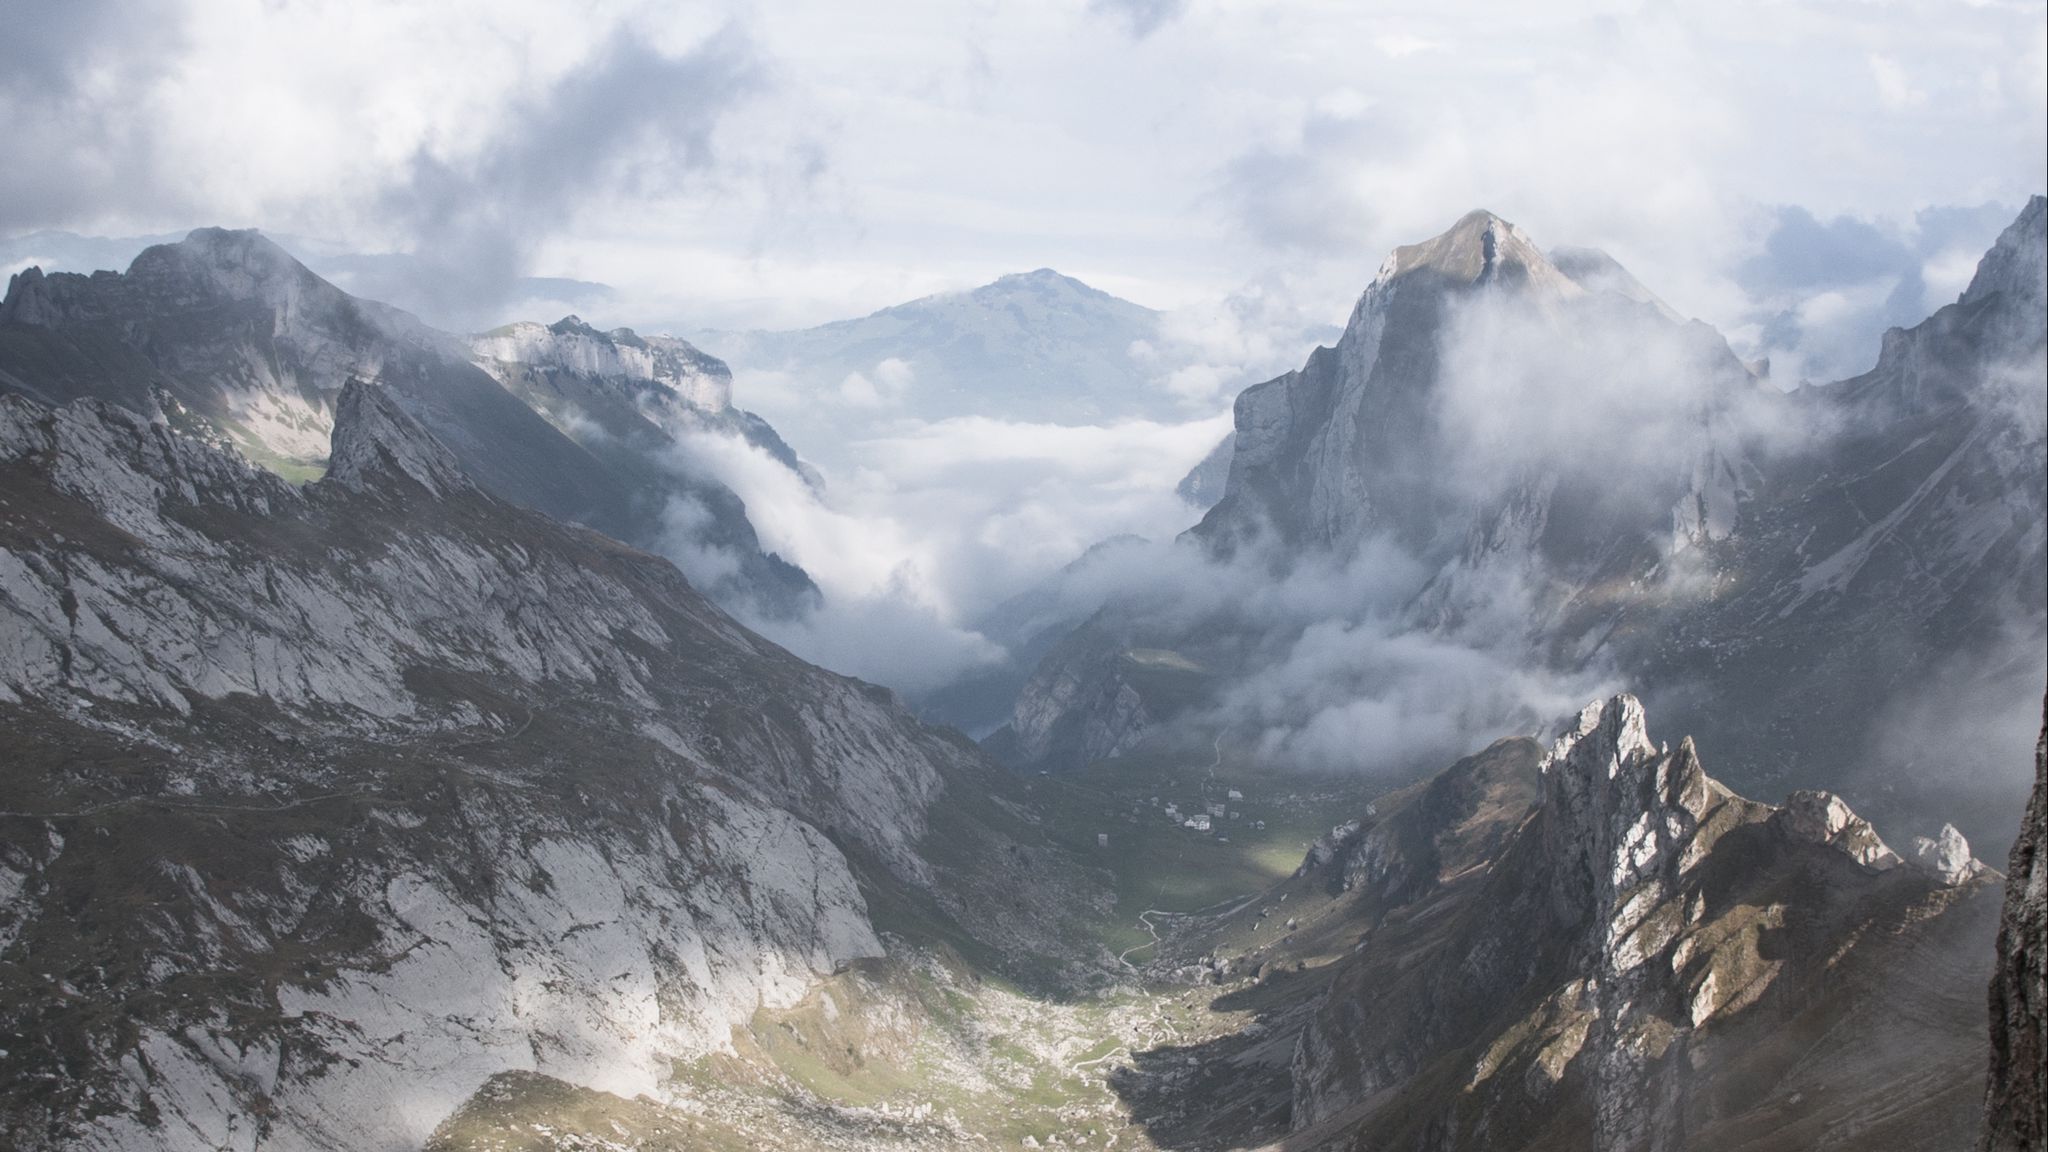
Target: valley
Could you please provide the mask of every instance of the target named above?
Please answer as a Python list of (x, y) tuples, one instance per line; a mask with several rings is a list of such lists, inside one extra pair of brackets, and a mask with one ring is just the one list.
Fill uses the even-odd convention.
[[(1131, 1149), (1164, 1152), (1948, 1149), (1984, 1130), (2026, 1147), (2044, 977), (2038, 949), (2044, 743), (2028, 790), (2010, 723), (2020, 696), (2030, 737), (2048, 619), (2048, 200), (2035, 195), (1990, 245), (1955, 301), (1886, 334), (1869, 373), (1788, 390), (1594, 249), (1552, 249), (1485, 209), (1386, 257), (1335, 343), (1236, 395), (1230, 434), (1174, 486), (1179, 536), (1097, 540), (1061, 566), (1001, 573), (1004, 595), (944, 623), (978, 655), (908, 692), (795, 650), (845, 622), (845, 599), (763, 541), (791, 508), (743, 497), (739, 471), (764, 470), (803, 516), (831, 507), (834, 481), (735, 395), (744, 377), (690, 341), (566, 317), (457, 335), (335, 287), (257, 232), (207, 228), (143, 250), (124, 272), (16, 272), (0, 313), (0, 1143), (27, 1152)], [(1048, 270), (803, 332), (709, 332), (781, 372), (836, 375), (873, 355), (984, 381), (1013, 411), (949, 386), (925, 431), (1070, 409), (1168, 321)], [(866, 617), (889, 668), (919, 668), (943, 605), (901, 565), (887, 583), (926, 616)], [(1102, 395), (1091, 414), (1151, 418), (1163, 398)], [(886, 522), (831, 521), (847, 550)]]

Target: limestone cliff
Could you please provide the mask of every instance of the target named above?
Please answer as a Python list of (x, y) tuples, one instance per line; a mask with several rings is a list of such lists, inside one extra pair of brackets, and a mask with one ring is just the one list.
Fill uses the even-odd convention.
[(2044, 728), (2036, 750), (2034, 787), (2009, 861), (2004, 908), (1998, 936), (1997, 964), (1990, 987), (1991, 1060), (1986, 1094), (1984, 1135), (1980, 1147), (1987, 1152), (2019, 1152), (2048, 1145), (2048, 702), (2044, 702)]

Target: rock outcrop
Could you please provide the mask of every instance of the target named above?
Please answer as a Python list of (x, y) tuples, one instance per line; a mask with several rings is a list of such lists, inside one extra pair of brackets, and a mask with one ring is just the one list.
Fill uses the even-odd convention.
[(572, 314), (549, 326), (523, 321), (470, 338), (470, 346), (487, 369), (490, 364), (524, 364), (536, 369), (557, 371), (591, 381), (608, 382), (621, 393), (621, 398), (637, 408), (643, 405), (657, 421), (676, 414), (684, 407), (706, 413), (720, 413), (731, 407), (731, 374), (724, 364), (682, 340), (664, 336), (644, 338), (626, 327), (602, 333)]
[(1986, 1094), (1983, 1138), (1979, 1146), (1985, 1152), (2020, 1152), (2048, 1145), (2048, 702), (2044, 702), (2044, 726), (2036, 751), (2034, 785), (2008, 865), (2004, 906), (1997, 940), (1997, 962), (1990, 988), (1991, 1057)]
[[(1997, 889), (1975, 870), (1955, 884), (1900, 862), (1837, 797), (1806, 793), (1780, 809), (1741, 798), (1707, 775), (1690, 740), (1674, 748), (1652, 742), (1638, 701), (1625, 695), (1590, 705), (1562, 733), (1523, 785), (1535, 757), (1501, 748), (1466, 763), (1304, 863), (1352, 889), (1363, 942), (1340, 966), (1295, 1052), (1293, 1124), (1304, 1146), (1460, 1148), (1595, 1147), (1614, 1150), (1691, 1148), (1948, 1147), (1972, 1105), (1960, 1086), (1974, 1079), (1981, 1039), (1966, 1010), (1970, 950), (1988, 933)], [(1468, 797), (1463, 804), (1429, 799), (1437, 792)]]

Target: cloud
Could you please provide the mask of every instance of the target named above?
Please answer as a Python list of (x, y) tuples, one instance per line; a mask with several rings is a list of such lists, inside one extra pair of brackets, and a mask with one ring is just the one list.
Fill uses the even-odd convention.
[[(1195, 513), (1173, 493), (1179, 480), (1228, 428), (1227, 414), (1179, 425), (1133, 422), (1106, 427), (1032, 425), (978, 418), (903, 423), (893, 434), (853, 443), (850, 467), (830, 475), (821, 494), (776, 460), (741, 440), (712, 434), (689, 435), (678, 447), (676, 467), (715, 477), (741, 496), (764, 546), (803, 567), (822, 588), (824, 607), (796, 623), (748, 621), (807, 659), (912, 693), (929, 690), (1003, 657), (1002, 650), (974, 628), (987, 610), (1032, 586), (1105, 537), (1130, 534), (1169, 539), (1188, 526)], [(671, 554), (689, 575), (716, 560), (681, 548)]]
[(1924, 208), (1905, 221), (1840, 215), (1824, 221), (1802, 206), (1781, 206), (1769, 212), (1761, 244), (1733, 270), (1733, 279), (1745, 295), (1748, 305), (1730, 334), (1745, 345), (1745, 355), (1770, 358), (1773, 378), (1782, 387), (1847, 378), (1873, 366), (1884, 329), (1915, 324), (1961, 294), (1984, 251), (2017, 213), (2016, 207), (1990, 203), (1975, 206), (1943, 205)]
[(1157, 339), (1132, 347), (1132, 360), (1139, 365), (1164, 372), (1153, 383), (1192, 407), (1209, 407), (1230, 401), (1244, 388), (1296, 369), (1314, 345), (1333, 341), (1341, 330), (1301, 298), (1296, 285), (1286, 276), (1274, 275), (1247, 284), (1218, 301), (1175, 309), (1162, 314)]
[(869, 373), (856, 372), (848, 374), (836, 391), (837, 400), (850, 407), (875, 409), (894, 407), (901, 404), (915, 379), (914, 367), (901, 359), (890, 357), (878, 362)]
[(1871, 74), (1883, 105), (1895, 111), (1915, 108), (1926, 105), (1929, 93), (1912, 85), (1903, 67), (1895, 59), (1879, 54), (1873, 54), (1868, 57)]
[(1075, 570), (1056, 585), (1057, 601), (1041, 610), (1047, 619), (1077, 620), (1104, 611), (1089, 627), (1130, 648), (1169, 647), (1211, 674), (1211, 695), (1166, 720), (1153, 737), (1167, 742), (1219, 732), (1270, 767), (1317, 772), (1362, 772), (1393, 778), (1433, 768), (1485, 741), (1518, 731), (1534, 733), (1613, 685), (1601, 667), (1572, 671), (1549, 670), (1529, 649), (1526, 618), (1501, 625), (1532, 597), (1502, 573), (1490, 573), (1483, 598), (1501, 611), (1432, 633), (1417, 626), (1407, 610), (1430, 580), (1432, 568), (1383, 537), (1374, 537), (1346, 557), (1244, 549), (1225, 559), (1189, 543), (1126, 544)]
[(1134, 40), (1143, 40), (1165, 25), (1181, 17), (1187, 10), (1189, 0), (1090, 0), (1089, 9), (1091, 13), (1120, 21)]
[[(1751, 230), (1757, 205), (1807, 204), (1819, 218), (1906, 219), (1930, 204), (2016, 203), (2039, 187), (2048, 149), (2048, 66), (2038, 5), (1739, 3), (1724, 5), (1520, 5), (1474, 0), (1442, 6), (1156, 4), (985, 6), (922, 0), (858, 11), (813, 0), (746, 5), (739, 30), (753, 83), (730, 100), (666, 65), (712, 55), (724, 9), (604, 0), (569, 6), (515, 0), (341, 6), (241, 0), (112, 4), (16, 5), (0, 66), (0, 233), (43, 227), (137, 234), (215, 223), (333, 239), (355, 253), (410, 249), (428, 221), (446, 227), (428, 255), (491, 286), (490, 265), (614, 286), (617, 323), (747, 326), (812, 324), (1029, 267), (1057, 266), (1166, 310), (1217, 297), (1283, 270), (1315, 313), (1336, 321), (1389, 247), (1427, 236), (1482, 203), (1548, 239), (1607, 248), (1681, 310), (1734, 329), (1753, 311), (1732, 273), (1764, 236)], [(568, 148), (554, 174), (576, 181), (595, 155), (601, 176), (557, 196), (540, 164), (549, 123)], [(612, 79), (611, 121), (549, 110)], [(1871, 58), (1890, 61), (1919, 100), (1888, 110)], [(393, 189), (415, 209), (400, 220), (385, 213)], [(710, 163), (691, 168), (691, 140), (707, 143)], [(512, 174), (503, 211), (489, 175)], [(1120, 29), (1153, 32), (1136, 52)]]
[(572, 70), (538, 99), (513, 104), (482, 146), (468, 153), (420, 147), (411, 158), (407, 179), (384, 193), (380, 207), (412, 236), (414, 257), (453, 298), (439, 303), (487, 312), (506, 300), (544, 242), (569, 224), (590, 199), (617, 188), (670, 189), (714, 164), (714, 132), (723, 114), (764, 85), (764, 70), (757, 48), (739, 29), (727, 27), (681, 55), (665, 55), (625, 28), (616, 31), (587, 64)]
[(183, 12), (169, 0), (117, 3), (106, 0), (80, 0), (76, 3), (22, 5), (7, 12), (0, 42), (0, 150), (14, 159), (0, 168), (0, 235), (67, 224), (102, 213), (164, 204), (191, 204), (163, 186), (158, 165), (165, 159), (147, 122), (135, 113), (174, 68), (185, 43)]

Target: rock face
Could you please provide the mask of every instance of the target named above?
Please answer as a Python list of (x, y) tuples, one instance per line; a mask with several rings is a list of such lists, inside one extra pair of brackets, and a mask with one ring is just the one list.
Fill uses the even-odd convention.
[[(1477, 491), (1460, 472), (1458, 460), (1501, 445), (1473, 445), (1465, 425), (1445, 409), (1442, 382), (1459, 350), (1454, 342), (1501, 336), (1486, 325), (1472, 323), (1463, 310), (1502, 304), (1554, 328), (1557, 339), (1578, 339), (1577, 328), (1595, 325), (1657, 343), (1681, 342), (1698, 364), (1687, 365), (1731, 394), (1754, 392), (1749, 374), (1711, 331), (1674, 322), (1661, 307), (1603, 287), (1591, 291), (1558, 269), (1520, 228), (1480, 210), (1429, 241), (1395, 250), (1361, 297), (1337, 345), (1316, 351), (1301, 370), (1245, 390), (1236, 402), (1236, 445), (1224, 495), (1193, 533), (1214, 548), (1229, 551), (1257, 543), (1348, 550), (1370, 535), (1389, 535), (1417, 556), (1440, 563), (1466, 550), (1466, 539), (1501, 509), (1527, 502), (1541, 482), (1510, 484), (1505, 492)], [(1691, 460), (1674, 459), (1657, 497), (1640, 510), (1652, 528), (1669, 531), (1668, 511), (1684, 494), (1677, 484), (1690, 481)], [(1541, 506), (1532, 512), (1562, 560), (1573, 545), (1560, 524), (1546, 527)]]
[(1981, 1040), (1967, 1008), (1971, 950), (1989, 930), (1996, 888), (1973, 873), (1954, 886), (1900, 863), (1836, 797), (1810, 793), (1780, 809), (1742, 799), (1705, 774), (1691, 740), (1674, 749), (1650, 741), (1641, 705), (1622, 695), (1587, 707), (1541, 758), (1506, 745), (1458, 766), (1409, 802), (1329, 845), (1303, 867), (1358, 891), (1364, 941), (1339, 967), (1295, 1054), (1293, 1124), (1304, 1146), (1452, 1148), (1944, 1148), (1968, 1117)]
[(471, 347), (483, 364), (520, 364), (612, 386), (622, 400), (658, 423), (691, 411), (717, 414), (731, 407), (731, 374), (723, 363), (679, 339), (668, 337), (643, 338), (627, 328), (602, 333), (572, 315), (548, 326), (523, 321), (471, 338)]
[(676, 1062), (729, 1048), (731, 1029), (763, 1005), (792, 1005), (822, 976), (881, 949), (867, 903), (874, 892), (1011, 956), (1060, 937), (1052, 925), (1093, 888), (1056, 850), (1021, 855), (979, 813), (1013, 786), (961, 741), (917, 726), (882, 690), (811, 668), (733, 623), (664, 561), (505, 503), (463, 475), (458, 458), (384, 390), (355, 380), (339, 394), (328, 478), (299, 487), (124, 409), (90, 399), (56, 409), (0, 395), (0, 732), (8, 751), (0, 808), (0, 1143), (23, 1149), (412, 1149), (491, 1075), (524, 1070), (611, 1093), (662, 1095)]
[(1236, 433), (1233, 429), (1176, 486), (1176, 492), (1182, 499), (1205, 510), (1214, 506), (1224, 495), (1235, 448)]
[(1152, 719), (1137, 687), (1131, 682), (1125, 644), (1102, 626), (1081, 628), (1070, 634), (1042, 661), (1039, 669), (1023, 687), (1009, 724), (987, 744), (991, 753), (1004, 762), (1025, 768), (1046, 763), (1084, 763), (1113, 757), (1128, 749), (1144, 732)]
[[(1794, 394), (1793, 426), (1812, 430), (1805, 445), (1764, 461), (1727, 537), (1696, 550), (1688, 561), (1713, 580), (1712, 596), (1649, 598), (1620, 610), (1610, 651), (1671, 721), (1711, 741), (1732, 782), (1775, 791), (1797, 783), (1845, 787), (1885, 745), (1881, 740), (1843, 740), (1840, 733), (1873, 734), (1880, 720), (1909, 705), (1938, 674), (1965, 700), (2006, 691), (2026, 702), (2038, 688), (2008, 689), (1985, 677), (2001, 666), (2038, 670), (2048, 612), (2048, 321), (2039, 253), (2048, 230), (2048, 202), (2036, 197), (1998, 240), (1959, 300), (1911, 329), (1888, 332), (1876, 367), (1864, 376)], [(1875, 819), (1920, 822), (1936, 811), (1978, 839), (2009, 836), (2014, 793), (1958, 803), (1938, 762), (1904, 764), (1858, 804)], [(1590, 610), (1566, 623), (1570, 635), (1604, 614)]]
[[(225, 447), (292, 480), (308, 480), (325, 470), (335, 403), (349, 379), (374, 381), (449, 448), (467, 473), (494, 495), (648, 548), (679, 530), (671, 508), (680, 501), (695, 506), (689, 543), (730, 556), (732, 572), (725, 580), (704, 579), (708, 591), (731, 603), (748, 598), (782, 614), (803, 610), (817, 593), (800, 571), (762, 551), (739, 499), (721, 484), (658, 461), (644, 442), (637, 451), (593, 452), (552, 425), (528, 403), (472, 364), (469, 346), (394, 309), (342, 293), (255, 232), (199, 229), (181, 242), (150, 247), (124, 273), (44, 274), (34, 267), (15, 276), (0, 307), (0, 388), (56, 404), (87, 396), (104, 399)], [(582, 361), (568, 345), (550, 353), (577, 363), (631, 365), (648, 369), (642, 401), (678, 387), (660, 407), (687, 410), (699, 401), (716, 401), (718, 414), (728, 411), (717, 362), (669, 348), (637, 357), (635, 348), (585, 342)], [(504, 352), (525, 347), (508, 336)]]
[(2044, 728), (2036, 750), (2034, 788), (2009, 860), (2004, 907), (1998, 934), (1997, 962), (1990, 988), (1991, 1058), (1985, 1102), (1984, 1133), (1979, 1147), (1987, 1152), (2017, 1152), (2048, 1144), (2048, 702), (2044, 702)]

